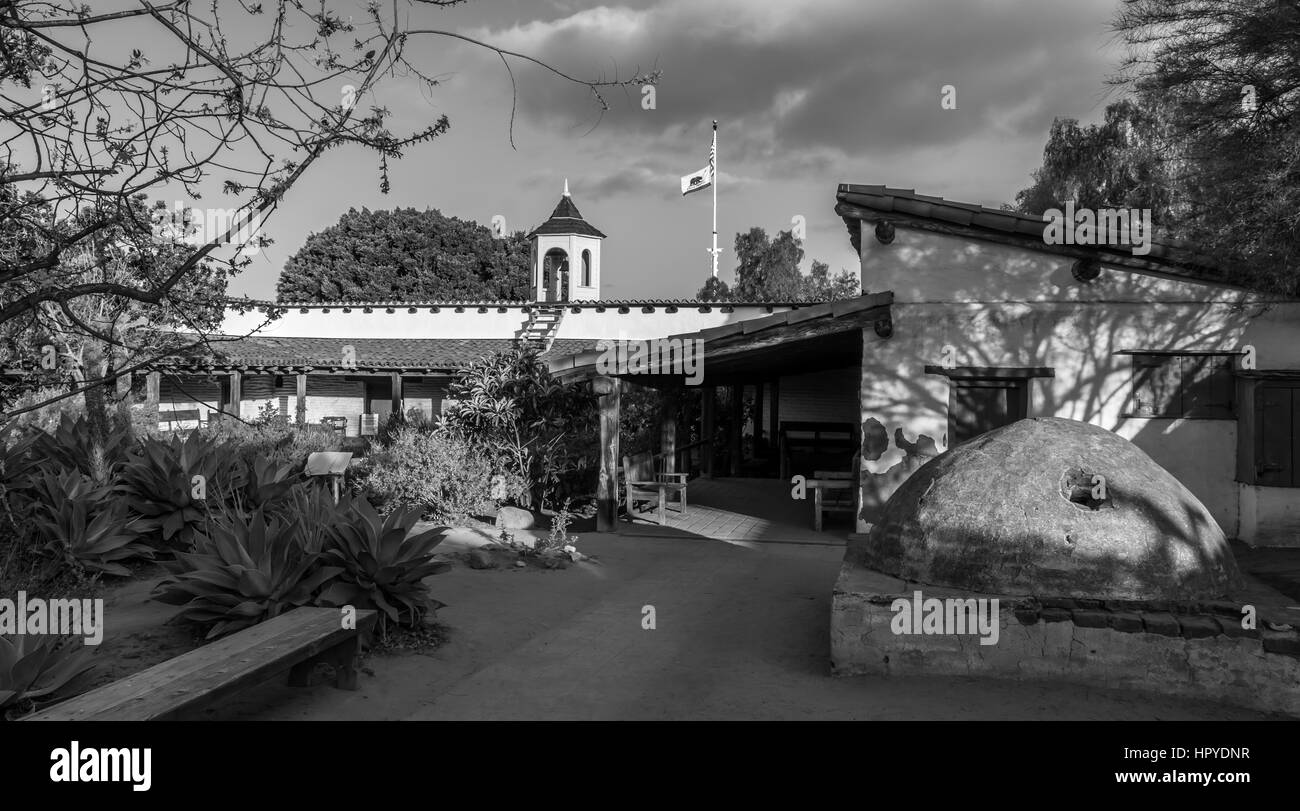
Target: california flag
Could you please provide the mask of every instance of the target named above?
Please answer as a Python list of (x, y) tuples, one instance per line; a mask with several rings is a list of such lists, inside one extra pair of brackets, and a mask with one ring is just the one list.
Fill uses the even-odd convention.
[(711, 147), (708, 166), (695, 173), (681, 177), (681, 188), (683, 196), (692, 192), (709, 187), (713, 183), (715, 171), (716, 145)]

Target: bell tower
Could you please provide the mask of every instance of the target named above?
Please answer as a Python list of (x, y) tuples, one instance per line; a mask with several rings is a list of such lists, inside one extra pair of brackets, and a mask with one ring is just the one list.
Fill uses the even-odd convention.
[(583, 219), (571, 197), (566, 178), (562, 196), (549, 219), (528, 235), (532, 246), (532, 273), (530, 292), (533, 301), (561, 303), (566, 301), (600, 300), (601, 240), (606, 236)]

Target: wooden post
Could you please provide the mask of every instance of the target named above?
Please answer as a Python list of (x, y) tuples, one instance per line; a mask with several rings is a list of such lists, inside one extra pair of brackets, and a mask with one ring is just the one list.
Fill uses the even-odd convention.
[(679, 393), (676, 386), (663, 391), (661, 397), (660, 422), (660, 444), (663, 461), (661, 471), (665, 473), (677, 473), (676, 457), (677, 441), (677, 414), (679, 399)]
[(154, 371), (147, 374), (146, 381), (146, 400), (148, 407), (155, 408), (159, 405), (160, 399), (160, 380), (161, 376), (159, 372)]
[(713, 478), (714, 472), (714, 464), (713, 441), (715, 426), (716, 387), (709, 386), (702, 389), (701, 417), (702, 425), (702, 474), (704, 478)]
[(307, 408), (306, 402), (307, 380), (307, 375), (303, 373), (296, 374), (296, 421), (299, 426), (305, 424)]
[(597, 532), (618, 532), (618, 495), (619, 439), (620, 381), (616, 378), (602, 377), (594, 379), (593, 388), (598, 397), (601, 446), (600, 465), (597, 498)]
[(390, 417), (400, 417), (402, 414), (403, 391), (402, 378), (399, 372), (391, 372), (391, 413)]
[(728, 439), (729, 453), (729, 475), (736, 477), (740, 475), (743, 425), (743, 403), (744, 385), (734, 383), (731, 387), (731, 397)]
[(756, 457), (760, 455), (762, 446), (762, 439), (764, 427), (763, 422), (763, 415), (764, 409), (763, 404), (764, 386), (761, 381), (754, 385), (753, 435), (752, 439), (753, 455)]
[(242, 373), (238, 371), (231, 371), (228, 376), (228, 387), (229, 397), (228, 402), (224, 404), (223, 412), (231, 414), (238, 418), (240, 415), (240, 403), (242, 399)]
[(772, 378), (768, 386), (770, 393), (770, 406), (768, 410), (769, 426), (769, 447), (773, 453), (777, 454), (777, 468), (781, 477), (785, 478), (784, 462), (781, 457), (782, 449), (779, 442), (779, 378)]
[[(692, 432), (695, 415), (693, 392), (689, 391), (683, 391), (679, 389), (679, 400), (681, 404), (682, 420), (681, 424), (685, 427), (688, 444)], [(690, 473), (692, 468), (692, 455), (689, 451), (684, 458), (683, 472)]]

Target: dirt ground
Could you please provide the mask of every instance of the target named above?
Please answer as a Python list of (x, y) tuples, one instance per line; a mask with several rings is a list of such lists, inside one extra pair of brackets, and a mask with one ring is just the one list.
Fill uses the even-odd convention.
[[(643, 539), (584, 533), (576, 546), (599, 560), (562, 570), (475, 570), (461, 564), (431, 580), (435, 596), (449, 605), (438, 613), (449, 640), (433, 652), (368, 656), (359, 691), (347, 692), (322, 684), (300, 690), (270, 682), (205, 715), (212, 719), (309, 720), (597, 719), (606, 720), (765, 719), (802, 720), (963, 720), (968, 719), (1165, 720), (1257, 719), (1267, 716), (1223, 705), (1049, 683), (1030, 684), (954, 678), (835, 678), (828, 674), (830, 595), (843, 550), (772, 544), (749, 548), (703, 539)], [(461, 551), (485, 538), (467, 530), (443, 545), (446, 553)], [(654, 630), (643, 628), (646, 606), (654, 607)]]

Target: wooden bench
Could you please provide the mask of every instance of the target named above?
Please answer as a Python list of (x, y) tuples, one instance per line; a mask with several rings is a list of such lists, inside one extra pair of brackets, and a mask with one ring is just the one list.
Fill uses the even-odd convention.
[(828, 471), (814, 471), (814, 479), (806, 480), (806, 486), (814, 490), (814, 530), (821, 532), (823, 524), (823, 515), (828, 512), (840, 513), (845, 512), (852, 513), (856, 511), (856, 505), (852, 472)]
[(306, 607), (296, 609), (115, 682), (100, 687), (21, 719), (30, 721), (171, 720), (212, 705), (241, 690), (263, 682), (275, 674), (288, 670), (290, 686), (306, 686), (316, 664), (324, 662), (334, 666), (339, 689), (357, 689), (356, 665), (360, 654), (360, 633), (375, 625), (377, 611), (357, 610), (356, 628), (344, 629), (341, 609)]
[(623, 474), (625, 485), (627, 518), (629, 522), (633, 521), (636, 513), (635, 502), (653, 500), (658, 501), (658, 523), (666, 526), (667, 520), (666, 506), (670, 492), (677, 494), (680, 502), (680, 514), (685, 515), (687, 508), (687, 473), (656, 473), (654, 469), (654, 457), (648, 453), (640, 453), (631, 457), (623, 456)]
[(159, 424), (166, 423), (167, 428), (163, 430), (174, 431), (174, 424), (192, 421), (200, 425), (203, 424), (201, 409), (173, 410), (168, 411), (158, 410)]

